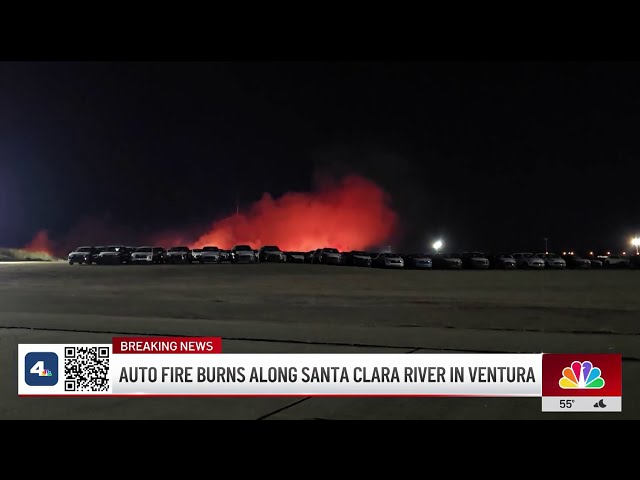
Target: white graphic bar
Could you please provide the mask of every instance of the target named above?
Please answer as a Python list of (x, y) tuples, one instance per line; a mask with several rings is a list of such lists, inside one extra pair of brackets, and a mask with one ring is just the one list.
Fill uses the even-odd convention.
[[(346, 396), (354, 395), (389, 396), (417, 396), (540, 397), (542, 381), (542, 354), (235, 354), (113, 354), (109, 344), (90, 347), (108, 347), (109, 359), (97, 358), (95, 350), (77, 359), (66, 354), (80, 351), (65, 351), (74, 346), (56, 345), (19, 345), (18, 394), (23, 395), (239, 395), (256, 396), (279, 395), (305, 396), (310, 395)], [(55, 385), (42, 386), (37, 374), (26, 374), (25, 362), (31, 370), (34, 362), (47, 352), (55, 352), (59, 360), (56, 366), (44, 366), (51, 373), (57, 368), (57, 381)], [(92, 383), (100, 384), (102, 390), (92, 390)], [(36, 355), (26, 359), (30, 352), (42, 352)], [(44, 355), (43, 359), (49, 363), (51, 357)]]

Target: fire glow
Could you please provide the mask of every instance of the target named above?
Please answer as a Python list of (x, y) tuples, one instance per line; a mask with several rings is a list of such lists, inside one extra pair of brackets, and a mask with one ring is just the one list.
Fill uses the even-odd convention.
[(389, 238), (397, 225), (397, 215), (391, 208), (389, 195), (370, 180), (357, 176), (348, 176), (338, 182), (330, 183), (313, 192), (290, 192), (275, 200), (267, 193), (244, 213), (236, 214), (214, 222), (209, 230), (190, 244), (191, 248), (200, 248), (207, 245), (213, 245), (227, 249), (239, 244), (248, 244), (255, 248), (264, 245), (276, 245), (286, 251), (308, 251), (316, 248), (333, 247), (343, 251), (364, 249), (380, 244)]
[[(266, 192), (262, 198), (243, 211), (215, 221), (199, 235), (176, 232), (154, 235), (138, 244), (152, 244), (168, 248), (177, 245), (187, 245), (194, 249), (209, 245), (230, 250), (234, 245), (247, 244), (255, 248), (265, 245), (276, 245), (286, 251), (307, 251), (318, 248), (331, 247), (344, 251), (365, 249), (381, 245), (388, 240), (395, 231), (398, 224), (398, 217), (390, 205), (390, 196), (372, 181), (354, 174), (337, 181), (325, 182), (322, 186), (311, 192), (289, 192), (276, 199)], [(39, 231), (25, 249), (63, 256), (78, 245), (127, 244), (132, 232), (92, 221), (75, 227), (61, 238), (52, 241), (45, 231)], [(115, 237), (120, 235), (127, 237), (118, 241)]]

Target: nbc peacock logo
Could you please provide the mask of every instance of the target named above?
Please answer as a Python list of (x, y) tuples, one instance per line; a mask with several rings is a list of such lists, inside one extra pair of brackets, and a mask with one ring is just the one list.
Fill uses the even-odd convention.
[(567, 367), (563, 369), (563, 375), (559, 382), (559, 386), (563, 389), (599, 389), (604, 388), (605, 382), (601, 375), (601, 370), (593, 365), (590, 361), (579, 362), (578, 360), (571, 363), (571, 367)]

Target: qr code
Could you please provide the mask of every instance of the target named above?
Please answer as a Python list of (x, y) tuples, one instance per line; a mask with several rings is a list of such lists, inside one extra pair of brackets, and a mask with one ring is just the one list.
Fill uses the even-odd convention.
[(108, 376), (109, 368), (109, 347), (65, 347), (64, 354), (64, 362), (65, 380), (64, 389), (68, 392), (107, 392), (109, 389), (109, 380)]

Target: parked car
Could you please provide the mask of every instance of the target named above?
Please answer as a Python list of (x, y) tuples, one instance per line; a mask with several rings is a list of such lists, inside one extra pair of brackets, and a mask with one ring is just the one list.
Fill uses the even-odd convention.
[(200, 257), (202, 253), (202, 249), (193, 249), (191, 250), (192, 254), (192, 257), (193, 261), (200, 261)]
[(592, 267), (592, 263), (590, 259), (584, 258), (578, 254), (569, 253), (561, 256), (566, 261), (566, 266), (571, 269), (589, 269)]
[(226, 261), (231, 261), (231, 250), (220, 250), (220, 252), (221, 262)]
[(440, 253), (432, 256), (432, 265), (434, 269), (462, 269), (462, 260), (455, 255), (457, 254), (444, 254)]
[(589, 258), (589, 259), (591, 263), (591, 267), (592, 269), (597, 268), (603, 268), (603, 261), (597, 258)]
[(193, 257), (191, 249), (186, 246), (176, 246), (168, 249), (166, 256), (166, 263), (186, 263), (191, 264), (193, 261)]
[(281, 263), (286, 261), (286, 258), (284, 252), (282, 252), (278, 246), (264, 246), (259, 249), (257, 255), (259, 262), (277, 262)]
[(433, 263), (431, 256), (426, 254), (418, 253), (404, 255), (402, 256), (405, 268), (410, 269), (432, 269)]
[(566, 262), (560, 255), (553, 253), (536, 253), (535, 256), (542, 259), (545, 265), (545, 268), (550, 269), (563, 269), (567, 267)]
[(132, 251), (128, 247), (119, 245), (113, 245), (111, 246), (107, 246), (104, 251), (100, 252), (96, 257), (96, 263), (101, 265), (112, 264), (126, 264), (130, 263)]
[(392, 253), (381, 253), (372, 260), (372, 266), (380, 268), (404, 268), (404, 261), (402, 257), (398, 254)]
[(617, 255), (607, 255), (603, 260), (603, 268), (629, 268), (630, 264), (629, 260), (625, 256)]
[(325, 247), (325, 248), (318, 249), (316, 250), (312, 259), (312, 263), (329, 264), (333, 264), (337, 265), (342, 263), (342, 256), (338, 250), (334, 248), (329, 248)]
[(81, 264), (85, 264), (90, 265), (96, 261), (96, 258), (99, 252), (95, 247), (91, 246), (80, 246), (73, 251), (68, 254), (68, 262), (71, 266), (76, 263)]
[(143, 246), (137, 248), (131, 255), (131, 263), (160, 264), (166, 263), (167, 259), (167, 251), (162, 247)]
[(198, 258), (199, 263), (220, 263), (223, 259), (223, 252), (216, 246), (204, 246)]
[(285, 252), (285, 257), (287, 262), (292, 263), (305, 263), (306, 261), (306, 254), (305, 252), (293, 251), (287, 251), (289, 252)]
[(485, 254), (481, 252), (464, 252), (462, 255), (462, 260), (463, 268), (472, 269), (489, 269), (489, 261)]
[(493, 255), (488, 256), (490, 267), (496, 269), (514, 269), (518, 266), (516, 260), (513, 255), (509, 254), (501, 253)]
[(351, 251), (342, 253), (342, 258), (341, 263), (344, 265), (352, 266), (356, 266), (371, 267), (372, 259), (371, 255), (363, 251), (357, 251), (353, 250)]
[(307, 263), (313, 263), (313, 259), (315, 252), (315, 250), (310, 250), (312, 251), (305, 252), (305, 258), (304, 262)]
[(519, 252), (512, 254), (515, 260), (518, 268), (527, 269), (544, 269), (545, 265), (544, 259), (540, 258), (529, 252)]
[(235, 245), (231, 250), (231, 263), (257, 263), (257, 257), (253, 249), (248, 245)]

